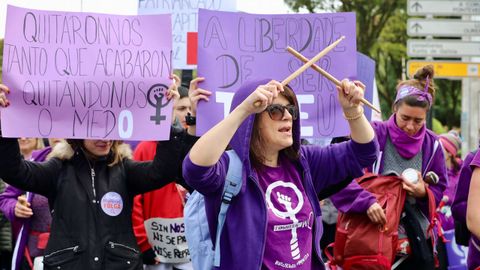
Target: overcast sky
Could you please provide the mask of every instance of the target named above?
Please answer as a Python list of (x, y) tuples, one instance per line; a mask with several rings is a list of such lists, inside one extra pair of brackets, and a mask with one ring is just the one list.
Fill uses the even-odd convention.
[[(83, 11), (106, 13), (131, 15), (136, 14), (137, 8), (138, 0), (0, 0), (0, 38), (4, 37), (5, 30), (6, 10), (7, 3), (18, 6), (35, 9), (57, 10), (64, 11), (80, 11), (83, 4)], [(285, 4), (283, 0), (237, 0), (237, 10), (250, 13), (277, 14), (292, 13), (291, 9)]]

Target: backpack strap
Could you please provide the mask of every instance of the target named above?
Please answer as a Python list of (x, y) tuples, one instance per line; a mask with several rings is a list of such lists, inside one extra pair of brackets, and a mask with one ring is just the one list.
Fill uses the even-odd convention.
[(241, 189), (242, 185), (242, 172), (243, 168), (242, 163), (239, 157), (234, 150), (228, 150), (227, 153), (229, 157), (229, 164), (225, 183), (222, 198), (222, 200), (218, 217), (215, 245), (214, 247), (215, 251), (214, 258), (214, 266), (219, 268), (220, 264), (220, 238), (223, 227), (225, 222), (226, 216), (227, 211), (233, 198), (238, 195)]

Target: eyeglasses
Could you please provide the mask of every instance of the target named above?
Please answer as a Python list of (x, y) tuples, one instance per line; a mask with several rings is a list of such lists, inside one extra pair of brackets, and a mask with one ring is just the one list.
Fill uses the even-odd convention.
[(290, 105), (292, 104), (287, 105), (275, 104), (270, 104), (265, 110), (269, 115), (272, 120), (278, 121), (283, 119), (285, 112), (286, 109), (292, 117), (292, 120), (296, 120), (298, 117), (297, 109), (295, 105)]

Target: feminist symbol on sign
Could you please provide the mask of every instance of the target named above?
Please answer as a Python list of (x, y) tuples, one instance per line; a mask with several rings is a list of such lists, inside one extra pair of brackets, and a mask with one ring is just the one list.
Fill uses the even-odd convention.
[[(161, 114), (161, 109), (169, 104), (169, 100), (165, 98), (168, 88), (166, 85), (162, 84), (155, 84), (148, 90), (147, 97), (148, 103), (152, 106), (156, 108), (156, 110), (155, 115), (151, 116), (150, 115), (150, 120), (155, 122), (156, 125), (160, 125), (161, 120), (166, 120), (166, 116)], [(162, 103), (163, 100), (166, 100), (166, 102)]]

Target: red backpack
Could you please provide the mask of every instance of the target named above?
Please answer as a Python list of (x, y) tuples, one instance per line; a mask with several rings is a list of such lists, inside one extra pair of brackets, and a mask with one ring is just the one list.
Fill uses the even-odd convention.
[(339, 212), (334, 248), (334, 256), (331, 260), (331, 266), (339, 265), (345, 270), (360, 270), (364, 269), (375, 270), (383, 270), (390, 269), (395, 257), (398, 244), (398, 228), (406, 197), (406, 193), (402, 186), (402, 179), (397, 176), (385, 176), (368, 173), (356, 180), (360, 186), (374, 195), (379, 203), (386, 212), (387, 223), (383, 226), (372, 222), (366, 214), (351, 214)]
[[(372, 222), (366, 214), (352, 214), (339, 212), (334, 246), (334, 256), (332, 257), (328, 254), (330, 262), (329, 267), (334, 270), (337, 266), (341, 266), (343, 270), (390, 270), (395, 259), (396, 253), (400, 250), (398, 238), (398, 229), (406, 197), (406, 192), (402, 187), (402, 183), (403, 179), (394, 175), (384, 176), (371, 173), (368, 173), (356, 180), (360, 186), (374, 195), (379, 203), (386, 212), (387, 223), (383, 226)], [(428, 227), (427, 232), (430, 236), (432, 241), (432, 246), (436, 247), (436, 240), (433, 234), (433, 230), (437, 223), (435, 199), (433, 194), (426, 183), (426, 193), (428, 201), (430, 226)]]

